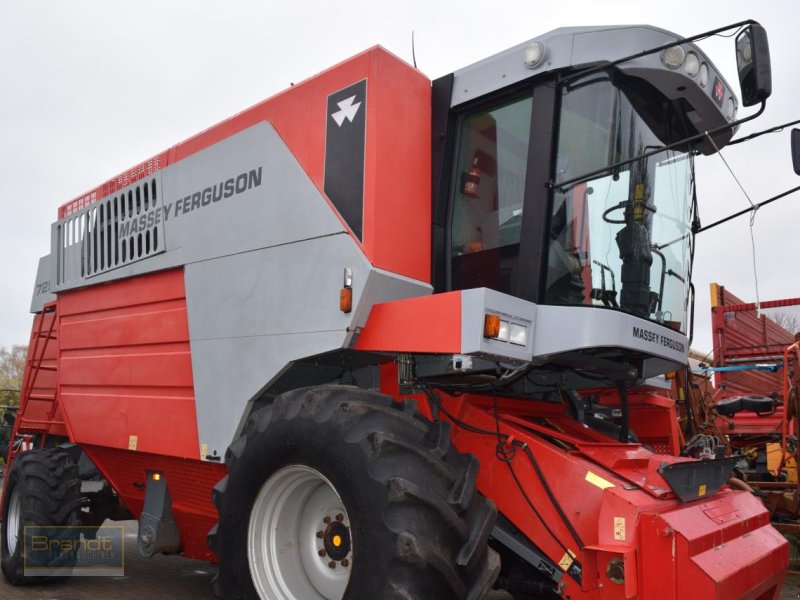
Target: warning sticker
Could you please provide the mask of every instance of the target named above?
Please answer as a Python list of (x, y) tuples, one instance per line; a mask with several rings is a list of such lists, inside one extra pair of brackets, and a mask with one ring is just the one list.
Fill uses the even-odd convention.
[(567, 571), (573, 563), (575, 555), (571, 550), (567, 550), (560, 560), (558, 565), (563, 569), (561, 570)]
[(605, 489), (610, 487), (614, 487), (613, 483), (609, 481), (590, 471), (587, 471), (585, 478), (586, 481), (600, 488), (601, 489)]
[(698, 491), (698, 496), (702, 496), (701, 497), (706, 495), (707, 488), (706, 484), (703, 484), (699, 486)]
[(623, 517), (614, 517), (614, 539), (618, 541), (625, 541), (626, 537), (626, 519)]

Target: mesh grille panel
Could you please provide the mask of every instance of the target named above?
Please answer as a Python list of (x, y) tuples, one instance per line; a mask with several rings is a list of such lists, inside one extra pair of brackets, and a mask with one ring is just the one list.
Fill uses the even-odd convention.
[(108, 197), (62, 219), (57, 222), (57, 281), (59, 286), (71, 284), (162, 252), (165, 248), (163, 226), (161, 218), (161, 196), (160, 173), (132, 185), (113, 196)]

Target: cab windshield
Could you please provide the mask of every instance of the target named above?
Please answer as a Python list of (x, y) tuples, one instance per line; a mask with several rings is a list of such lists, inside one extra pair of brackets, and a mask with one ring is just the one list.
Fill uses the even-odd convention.
[(596, 306), (619, 310), (660, 323), (682, 332), (686, 331), (692, 238), (690, 230), (693, 188), (693, 159), (691, 153), (669, 150), (567, 186), (558, 185), (582, 175), (660, 148), (664, 144), (647, 124), (623, 90), (613, 84), (605, 74), (596, 74), (562, 88), (555, 171), (555, 184), (549, 231), (549, 248), (544, 301), (549, 304)]

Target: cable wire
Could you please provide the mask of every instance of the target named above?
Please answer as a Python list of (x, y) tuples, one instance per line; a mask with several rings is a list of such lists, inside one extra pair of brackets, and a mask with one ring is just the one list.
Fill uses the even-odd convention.
[(527, 494), (512, 464), (518, 450), (522, 450), (527, 457), (552, 505), (577, 544), (579, 548), (583, 548), (584, 544), (579, 534), (567, 517), (547, 482), (535, 456), (526, 443), (515, 440), (508, 444), (509, 435), (500, 432), (500, 424), (496, 393), (493, 393), (493, 408), (496, 430), (492, 431), (473, 426), (457, 418), (444, 407), (443, 403), (433, 390), (428, 382), (422, 381), (421, 386), (429, 400), (456, 426), (473, 433), (481, 435), (489, 435), (497, 437), (496, 457), (507, 464), (511, 474), (520, 492), (525, 500), (545, 529), (564, 551), (572, 556), (574, 555), (552, 530)]
[(724, 157), (711, 136), (706, 131), (706, 136), (720, 158), (730, 173), (751, 206), (751, 211), (749, 230), (751, 241), (754, 282), (755, 286), (756, 306), (757, 315), (760, 315), (760, 300), (757, 267), (756, 252), (754, 234), (754, 228), (755, 218), (760, 205), (754, 204), (744, 187)]

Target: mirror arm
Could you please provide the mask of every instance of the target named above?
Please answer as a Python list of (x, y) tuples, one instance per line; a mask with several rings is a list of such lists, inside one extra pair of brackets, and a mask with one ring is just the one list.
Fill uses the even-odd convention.
[(752, 140), (763, 135), (781, 131), (787, 127), (800, 124), (800, 119), (789, 122), (768, 128), (759, 132), (756, 132), (745, 137), (730, 141), (726, 146), (729, 146)]
[(800, 190), (800, 186), (797, 186), (786, 191), (754, 205), (708, 225), (694, 229), (693, 234), (697, 234), (712, 228), (742, 215), (758, 209), (774, 201), (789, 195)]

